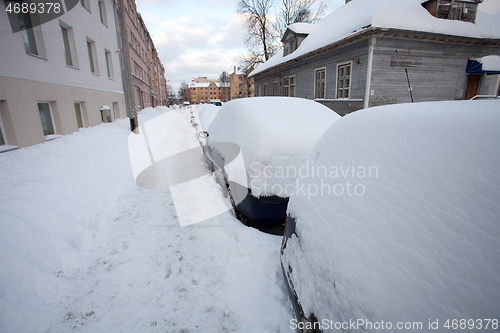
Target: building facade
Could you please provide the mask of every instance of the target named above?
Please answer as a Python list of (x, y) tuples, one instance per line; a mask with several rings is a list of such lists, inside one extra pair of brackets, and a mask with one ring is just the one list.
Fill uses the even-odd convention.
[[(477, 7), (480, 1), (454, 1), (458, 11), (450, 18), (433, 17), (429, 10), (436, 4), (442, 4), (445, 0), (411, 4), (414, 8), (406, 8), (419, 19), (407, 18), (411, 22), (415, 21), (414, 29), (392, 28), (403, 21), (383, 26), (372, 26), (372, 16), (362, 17), (358, 14), (369, 1), (363, 0), (353, 0), (318, 23), (319, 28), (310, 33), (314, 43), (309, 43), (307, 36), (298, 48), (290, 48), (288, 53), (279, 54), (262, 65), (251, 74), (255, 81), (257, 96), (277, 95), (313, 99), (342, 114), (365, 108), (379, 105), (414, 102), (470, 99), (484, 91), (498, 90), (498, 75), (492, 76), (493, 72), (481, 73), (468, 73), (468, 64), (471, 59), (500, 54), (500, 32), (490, 28), (490, 19), (495, 21), (496, 17), (483, 13), (477, 20), (470, 17), (470, 13), (476, 13), (476, 9), (460, 10), (472, 6)], [(337, 24), (344, 17), (352, 17), (351, 26), (344, 27)], [(297, 37), (293, 31), (287, 31), (284, 43)], [(390, 22), (392, 16), (388, 13), (385, 21)], [(321, 27), (331, 31), (328, 35)], [(448, 0), (448, 10), (453, 9)], [(381, 9), (376, 15), (384, 15)], [(489, 81), (480, 83), (481, 78)], [(311, 34), (322, 32), (321, 36)], [(382, 5), (382, 1), (372, 0)]]
[[(126, 111), (120, 66), (113, 0), (88, 1), (83, 0), (67, 13), (46, 23), (30, 28), (31, 23), (38, 20), (37, 14), (21, 14), (9, 17), (4, 10), (0, 14), (1, 43), (9, 46), (0, 48), (0, 150), (33, 145), (53, 139), (60, 135), (70, 134), (82, 127), (92, 126), (126, 117)], [(13, 33), (9, 22), (19, 26), (21, 31)]]
[(160, 61), (160, 59), (149, 32), (147, 32), (148, 61), (149, 65), (149, 72), (151, 92), (151, 106), (154, 107), (160, 105), (167, 106), (166, 85), (166, 81), (164, 76), (165, 70), (163, 66)]
[(126, 0), (124, 3), (126, 20), (127, 36), (129, 51), (129, 58), (132, 74), (134, 100), (135, 102), (136, 111), (139, 111), (147, 107), (151, 107), (151, 97), (150, 74), (148, 64), (148, 52), (147, 29), (138, 11), (134, 0)]
[(255, 96), (254, 82), (254, 78), (250, 77), (245, 73), (238, 68), (234, 67), (234, 71), (230, 75), (230, 98), (231, 100), (240, 98), (253, 97)]
[(229, 92), (230, 88), (222, 86), (217, 80), (210, 80), (205, 77), (198, 77), (200, 78), (193, 79), (191, 85), (189, 86), (188, 97), (190, 104), (197, 104), (210, 103), (210, 100), (214, 99), (218, 99), (226, 103), (229, 99)]

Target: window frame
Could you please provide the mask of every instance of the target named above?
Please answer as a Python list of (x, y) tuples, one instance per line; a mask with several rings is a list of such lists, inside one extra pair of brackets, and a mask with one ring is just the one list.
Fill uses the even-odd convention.
[(45, 135), (43, 125), (41, 117), (40, 119), (40, 123), (42, 128), (42, 132), (45, 139), (46, 141), (47, 139), (47, 137), (51, 135), (56, 135), (58, 134), (57, 131), (54, 121), (54, 117), (51, 102), (49, 101), (37, 101), (37, 106), (39, 113), (39, 117), (40, 115), (40, 110), (38, 106), (40, 104), (47, 104), (49, 109), (50, 119), (52, 127), (52, 129), (54, 133)]
[(85, 8), (90, 14), (91, 12), (90, 1), (88, 0), (80, 0), (80, 3), (84, 9)]
[(9, 145), (8, 140), (5, 129), (2, 118), (1, 114), (0, 113), (0, 139), (4, 142), (2, 145), (0, 141), (0, 146), (5, 145)]
[[(296, 79), (296, 75), (294, 75), (289, 77), (289, 97), (296, 97), (296, 84), (297, 80)], [(293, 78), (293, 82), (292, 84), (292, 80)]]
[(110, 50), (104, 49), (105, 53), (105, 58), (107, 70), (108, 78), (110, 79), (114, 79), (114, 69), (112, 59), (112, 54)]
[[(314, 70), (314, 100), (319, 100), (326, 99), (327, 78), (327, 76), (326, 67), (321, 67), (323, 68), (318, 68)], [(321, 71), (324, 71), (324, 75), (323, 84), (324, 82), (323, 89), (323, 97), (318, 97), (317, 92), (318, 94), (318, 90), (317, 88), (318, 84), (317, 77), (317, 73)]]
[(86, 126), (84, 117), (83, 113), (82, 102), (74, 102), (74, 106), (78, 104), (79, 108), (80, 115), (82, 126), (80, 127), (78, 123), (78, 115), (76, 113), (76, 107), (75, 110), (75, 115), (77, 119), (77, 124), (78, 128), (85, 128)]
[[(339, 63), (336, 66), (336, 86), (335, 95), (336, 99), (350, 99), (351, 97), (351, 92), (350, 92), (352, 84), (352, 68), (353, 62), (351, 59), (351, 61)], [(347, 89), (347, 97), (344, 97), (346, 88), (345, 87), (339, 88), (340, 77), (339, 76), (339, 69), (342, 67), (347, 67), (345, 66), (349, 66), (349, 76), (348, 74), (349, 85)], [(342, 97), (339, 97), (339, 89), (343, 89)], [(344, 75), (341, 77), (346, 78), (347, 76), (348, 75)]]
[(88, 52), (90, 69), (92, 74), (99, 75), (99, 68), (98, 63), (96, 50), (96, 46), (94, 41), (87, 37), (86, 41), (87, 43), (87, 50)]
[(283, 77), (283, 85), (282, 96), (288, 97), (289, 93), (289, 77), (287, 76), (288, 77)]
[(100, 16), (100, 20), (102, 24), (106, 27), (108, 27), (107, 15), (105, 2), (101, 0), (99, 0), (98, 3), (99, 12)]

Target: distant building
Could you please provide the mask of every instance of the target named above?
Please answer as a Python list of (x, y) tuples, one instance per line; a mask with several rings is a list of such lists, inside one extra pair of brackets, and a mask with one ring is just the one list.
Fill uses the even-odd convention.
[(210, 80), (205, 77), (200, 77), (192, 80), (188, 93), (189, 99), (190, 104), (198, 104), (209, 103), (213, 99), (219, 99), (223, 102), (227, 102), (229, 99), (229, 87), (224, 87), (216, 80)]
[(234, 71), (230, 75), (230, 100), (241, 98), (251, 97), (255, 96), (254, 91), (254, 79), (248, 77), (246, 73), (242, 71), (238, 68), (234, 67)]
[(167, 106), (166, 81), (164, 75), (165, 70), (161, 62), (149, 32), (147, 32), (148, 59), (149, 63), (149, 72), (151, 92), (151, 106), (154, 107), (160, 105)]
[(499, 95), (500, 72), (492, 60), (500, 55), (500, 19), (497, 0), (442, 0), (420, 1), (376, 0), (352, 0), (309, 28), (303, 25), (289, 27), (283, 38), (284, 50), (271, 58), (250, 74), (255, 80), (256, 96), (278, 95), (313, 99), (342, 114), (373, 106), (410, 102), (471, 99), (479, 95)]
[(86, 0), (76, 3), (75, 7), (58, 18), (29, 29), (31, 22), (36, 22), (39, 15), (27, 13), (11, 16), (12, 22), (22, 30), (13, 34), (6, 11), (0, 12), (0, 41), (3, 46), (0, 51), (0, 151), (37, 144), (56, 138), (60, 135), (70, 134), (82, 127), (92, 126), (126, 117), (126, 112), (120, 65), (114, 10), (114, 0), (91, 1)]
[(161, 63), (156, 49), (142, 17), (137, 11), (137, 7), (134, 0), (123, 0), (126, 14), (126, 31), (129, 50), (128, 54), (132, 72), (133, 90), (136, 112), (148, 107), (154, 107), (158, 105), (167, 105), (166, 86), (166, 81), (164, 75), (164, 69)]

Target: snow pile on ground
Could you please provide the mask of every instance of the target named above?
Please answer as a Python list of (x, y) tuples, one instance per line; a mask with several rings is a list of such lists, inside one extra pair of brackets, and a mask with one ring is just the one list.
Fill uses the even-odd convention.
[[(439, 320), (439, 331), (443, 331), (447, 319), (497, 319), (500, 312), (500, 183), (499, 165), (500, 125), (500, 101), (460, 101), (383, 106), (359, 111), (342, 118), (328, 129), (311, 154), (317, 176), (299, 180), (307, 193), (299, 193), (290, 199), (289, 214), (297, 218), (297, 231), (300, 241), (294, 236), (288, 241), (283, 260), (285, 267), (291, 266), (294, 286), (306, 314), (314, 313), (320, 320), (327, 318), (337, 322), (361, 319), (377, 322), (399, 322), (423, 322), (423, 331), (428, 331), (428, 321)], [(497, 331), (490, 323), (489, 331)], [(369, 332), (381, 331), (376, 329), (365, 329)]]
[[(234, 100), (224, 104), (211, 124), (209, 141), (211, 145), (217, 142), (230, 142), (238, 145), (241, 150), (247, 175), (254, 196), (267, 195), (289, 196), (285, 189), (290, 189), (294, 182), (300, 166), (305, 162), (310, 151), (327, 128), (341, 117), (328, 108), (319, 103), (307, 99), (283, 97), (254, 97), (256, 98)], [(225, 156), (223, 150), (220, 155)]]
[[(0, 197), (0, 254), (2, 265), (0, 273), (0, 332), (11, 332), (288, 332), (291, 314), (279, 266), (279, 247), (281, 239), (244, 226), (228, 212), (205, 222), (181, 228), (170, 190), (151, 190), (140, 188), (135, 184), (130, 162), (128, 140), (130, 134), (128, 118), (86, 129), (44, 144), (0, 154)], [(144, 109), (139, 114), (139, 123), (156, 112), (161, 115), (165, 110)], [(175, 117), (178, 121), (189, 122), (189, 111), (171, 111), (182, 112), (187, 117)], [(193, 127), (189, 125), (190, 132), (180, 134), (194, 137)]]
[(370, 27), (401, 29), (408, 30), (477, 38), (500, 38), (500, 19), (498, 7), (498, 0), (487, 0), (479, 6), (477, 17), (475, 24), (454, 20), (439, 19), (431, 15), (422, 5), (423, 0), (354, 0), (340, 7), (313, 26), (309, 35), (294, 52), (284, 57), (282, 51), (278, 53), (250, 74), (254, 75), (274, 66), (308, 53), (348, 37)]
[(174, 110), (163, 106), (158, 106), (160, 107), (153, 108), (149, 107), (142, 110), (138, 113), (138, 118), (140, 126), (141, 125), (146, 122), (154, 118), (172, 110)]
[(76, 272), (66, 273), (69, 267), (89, 267), (97, 249), (106, 245), (107, 222), (102, 218), (106, 214), (116, 214), (115, 203), (125, 190), (134, 185), (127, 154), (127, 138), (129, 133), (128, 120), (119, 120), (114, 123), (81, 130), (71, 135), (46, 143), (1, 154), (0, 159), (1, 174), (0, 179), (0, 253), (2, 265), (0, 272), (0, 331), (5, 332), (23, 331), (28, 332), (39, 331), (41, 327), (46, 327), (54, 316), (75, 292), (67, 280), (75, 277)]

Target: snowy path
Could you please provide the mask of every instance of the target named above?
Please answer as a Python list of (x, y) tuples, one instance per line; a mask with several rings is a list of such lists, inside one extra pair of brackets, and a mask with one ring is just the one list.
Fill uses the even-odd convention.
[[(16, 172), (19, 177), (1, 178), (2, 200), (16, 195), (28, 207), (39, 204), (47, 206), (47, 210), (19, 210), (19, 206), (1, 205), (0, 254), (10, 273), (0, 273), (0, 331), (5, 332), (235, 332), (289, 332), (289, 322), (292, 317), (279, 264), (280, 237), (265, 234), (242, 225), (229, 212), (204, 222), (181, 228), (169, 190), (144, 190), (134, 184), (130, 169), (121, 171), (128, 155), (124, 123), (86, 130), (55, 142), (0, 155), (0, 166), (6, 172)], [(42, 157), (58, 151), (64, 161), (59, 167), (61, 171), (73, 166), (63, 181), (56, 178), (61, 173), (54, 170), (53, 159)], [(15, 221), (12, 216), (27, 222), (23, 232), (13, 232)], [(34, 203), (49, 192), (54, 198)], [(50, 221), (65, 223), (66, 232)], [(83, 147), (89, 148), (89, 154), (81, 157)], [(29, 192), (26, 182), (38, 190)], [(40, 162), (36, 167), (32, 165), (33, 157)], [(73, 205), (64, 205), (64, 200), (72, 201)], [(86, 193), (97, 188), (101, 189), (95, 193)], [(109, 154), (111, 146), (115, 152)]]

